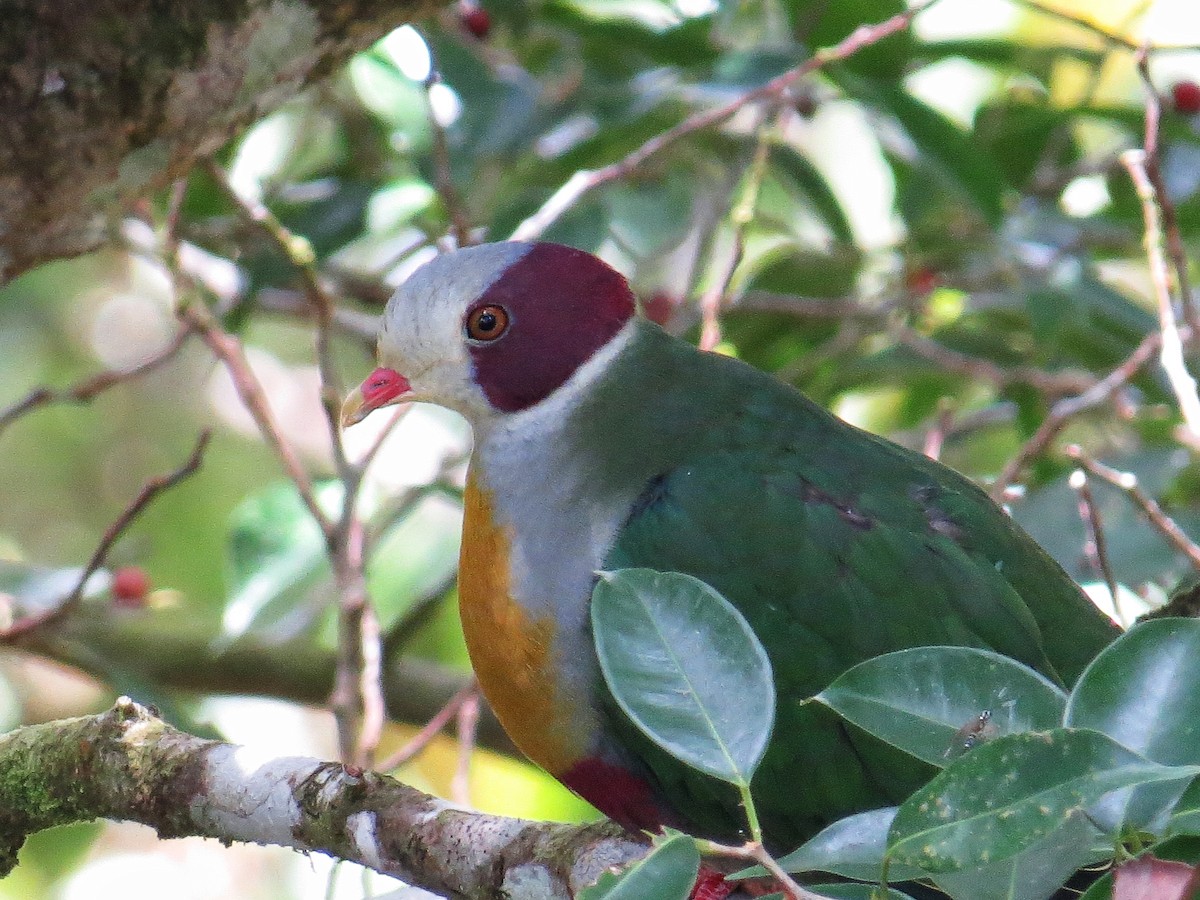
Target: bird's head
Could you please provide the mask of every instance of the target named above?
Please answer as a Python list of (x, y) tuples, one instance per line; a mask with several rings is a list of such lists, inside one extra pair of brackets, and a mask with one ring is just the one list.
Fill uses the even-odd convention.
[(476, 423), (533, 407), (566, 383), (577, 369), (616, 336), (635, 314), (635, 300), (623, 276), (587, 252), (555, 244), (510, 242), (480, 245), (443, 254), (416, 271), (390, 299), (382, 319), (378, 341), (378, 366), (346, 400), (341, 413), (344, 426), (358, 422), (375, 409), (403, 401), (426, 401), (454, 409)]

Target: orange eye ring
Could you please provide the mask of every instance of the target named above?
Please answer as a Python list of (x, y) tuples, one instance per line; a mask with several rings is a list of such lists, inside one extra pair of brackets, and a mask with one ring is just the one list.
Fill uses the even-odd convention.
[(467, 337), (473, 341), (488, 342), (496, 340), (506, 332), (510, 321), (508, 313), (503, 307), (496, 305), (485, 305), (472, 310), (468, 315), (465, 326)]

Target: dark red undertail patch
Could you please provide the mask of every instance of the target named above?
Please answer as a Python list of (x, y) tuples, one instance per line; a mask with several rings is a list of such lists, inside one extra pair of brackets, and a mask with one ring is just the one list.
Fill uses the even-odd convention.
[(625, 279), (601, 260), (583, 251), (551, 243), (538, 243), (515, 262), (467, 309), (467, 316), (483, 305), (501, 305), (509, 316), (509, 329), (498, 339), (469, 345), (475, 379), (493, 407), (509, 413), (535, 405), (567, 381), (573, 373), (618, 333), (635, 313), (635, 300)]
[(585, 758), (571, 767), (567, 772), (559, 776), (560, 781), (611, 819), (630, 831), (657, 831), (665, 824), (669, 824), (662, 808), (655, 798), (651, 786), (642, 778), (626, 769), (596, 758)]

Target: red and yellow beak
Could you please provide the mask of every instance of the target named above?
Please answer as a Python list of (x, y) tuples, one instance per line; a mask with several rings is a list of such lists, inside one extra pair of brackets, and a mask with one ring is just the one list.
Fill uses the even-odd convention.
[(374, 410), (406, 400), (412, 393), (412, 387), (407, 379), (392, 369), (381, 367), (374, 371), (353, 391), (346, 398), (341, 409), (341, 425), (345, 427), (358, 423)]

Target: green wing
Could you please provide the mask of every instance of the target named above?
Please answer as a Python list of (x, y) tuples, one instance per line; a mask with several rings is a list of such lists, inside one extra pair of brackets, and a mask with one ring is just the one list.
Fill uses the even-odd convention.
[[(780, 704), (775, 734), (754, 785), (768, 833), (781, 845), (797, 843), (822, 825), (849, 812), (897, 802), (928, 777), (930, 770), (846, 725), (816, 704), (800, 705), (848, 667), (875, 655), (919, 645), (948, 644), (987, 648), (1011, 656), (1068, 685), (1117, 631), (1058, 566), (971, 482), (940, 464), (847, 425), (794, 392), (738, 364), (720, 374), (741, 402), (676, 443), (676, 460), (648, 482), (605, 562), (608, 568), (640, 566), (695, 575), (719, 590), (746, 615), (773, 661)], [(645, 760), (683, 816), (716, 834), (734, 834), (742, 821), (732, 791), (675, 763), (614, 714), (623, 742)]]

